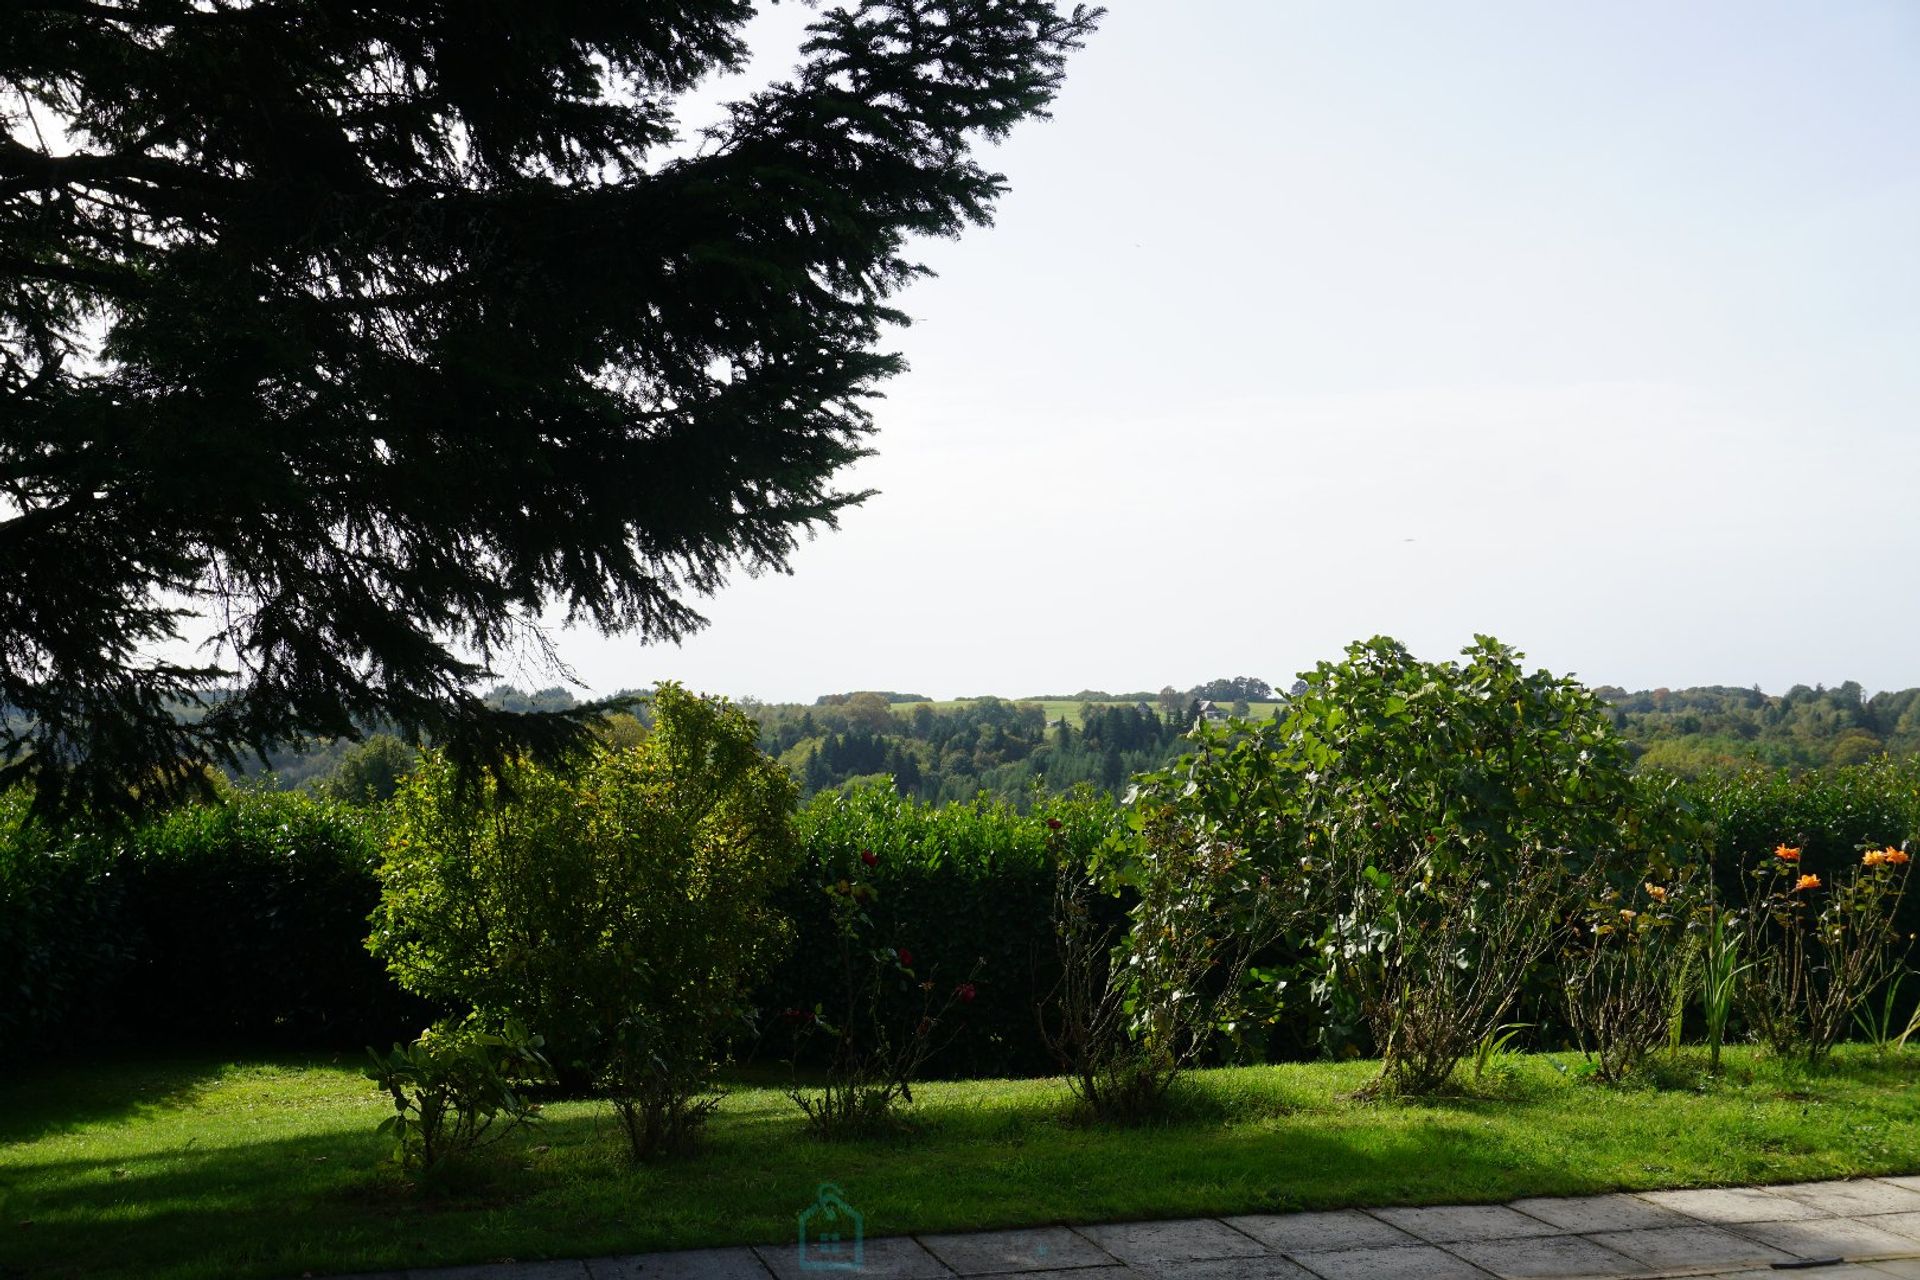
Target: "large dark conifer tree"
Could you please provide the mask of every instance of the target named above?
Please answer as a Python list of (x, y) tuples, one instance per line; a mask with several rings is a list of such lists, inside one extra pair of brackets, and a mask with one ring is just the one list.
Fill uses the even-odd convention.
[[(1033, 0), (865, 0), (819, 15), (794, 77), (733, 105), (705, 139), (680, 138), (673, 104), (706, 75), (741, 64), (745, 0), (18, 0), (0, 15), (0, 743), (6, 778), (30, 777), (47, 807), (165, 800), (194, 785), (206, 766), (307, 734), (348, 735), (375, 719), (440, 738), (477, 758), (517, 741), (557, 747), (575, 728), (566, 718), (503, 719), (468, 692), (490, 659), (538, 639), (529, 623), (555, 604), (602, 629), (670, 640), (701, 624), (690, 603), (734, 569), (784, 569), (797, 536), (861, 497), (832, 486), (872, 428), (866, 401), (901, 362), (880, 348), (891, 295), (916, 273), (906, 241), (984, 222), (1002, 185), (970, 148), (1045, 110), (1097, 13)], [(152, 657), (195, 628), (210, 622), (223, 644), (187, 664)]]

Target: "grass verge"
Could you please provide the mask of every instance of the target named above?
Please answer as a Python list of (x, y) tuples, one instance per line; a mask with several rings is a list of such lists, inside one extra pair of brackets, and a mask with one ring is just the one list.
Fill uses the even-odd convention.
[(1666, 1068), (1667, 1087), (1608, 1088), (1579, 1079), (1574, 1055), (1517, 1057), (1463, 1096), (1418, 1102), (1359, 1103), (1347, 1096), (1377, 1069), (1369, 1063), (1287, 1065), (1196, 1073), (1172, 1122), (1133, 1132), (1083, 1124), (1068, 1116), (1057, 1080), (936, 1083), (917, 1089), (912, 1130), (879, 1140), (826, 1144), (811, 1139), (780, 1089), (743, 1086), (730, 1091), (698, 1156), (631, 1170), (609, 1117), (588, 1101), (552, 1105), (547, 1122), (501, 1143), (441, 1187), (418, 1188), (393, 1170), (373, 1130), (386, 1108), (351, 1060), (108, 1062), (12, 1080), (0, 1124), (0, 1274), (40, 1277), (274, 1277), (496, 1260), (586, 1256), (716, 1244), (788, 1242), (818, 1182), (833, 1181), (865, 1215), (867, 1234), (1382, 1204), (1490, 1201), (1522, 1196), (1920, 1171), (1920, 1053), (1884, 1058), (1853, 1048), (1817, 1074), (1735, 1050), (1721, 1079), (1707, 1082), (1694, 1067)]

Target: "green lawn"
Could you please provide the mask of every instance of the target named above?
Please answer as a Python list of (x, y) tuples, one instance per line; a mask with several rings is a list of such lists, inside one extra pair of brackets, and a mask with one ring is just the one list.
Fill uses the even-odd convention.
[(1920, 1171), (1920, 1053), (1882, 1061), (1853, 1049), (1812, 1075), (1736, 1050), (1723, 1081), (1665, 1089), (1611, 1089), (1576, 1079), (1577, 1056), (1516, 1058), (1504, 1077), (1462, 1097), (1422, 1103), (1360, 1103), (1346, 1096), (1374, 1071), (1366, 1062), (1213, 1071), (1195, 1076), (1180, 1121), (1140, 1132), (1103, 1129), (1066, 1120), (1058, 1081), (970, 1082), (917, 1089), (916, 1131), (884, 1140), (829, 1145), (808, 1139), (779, 1089), (741, 1086), (729, 1094), (700, 1156), (630, 1171), (612, 1123), (591, 1103), (556, 1104), (543, 1127), (503, 1144), (457, 1183), (429, 1193), (411, 1186), (388, 1165), (372, 1131), (385, 1109), (352, 1061), (151, 1061), (66, 1068), (0, 1086), (0, 1276), (275, 1276), (501, 1259), (576, 1256), (734, 1242), (785, 1242), (818, 1183), (834, 1181), (866, 1216), (867, 1233), (1369, 1204), (1493, 1200), (1517, 1195)]

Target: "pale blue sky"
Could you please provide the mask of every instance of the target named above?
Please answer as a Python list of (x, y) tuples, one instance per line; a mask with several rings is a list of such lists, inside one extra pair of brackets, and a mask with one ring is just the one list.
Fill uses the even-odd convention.
[[(1289, 0), (1121, 0), (1070, 73), (1053, 121), (1026, 127), (990, 157), (1013, 185), (994, 227), (923, 248), (939, 275), (902, 297), (917, 323), (897, 339), (913, 366), (878, 407), (877, 455), (846, 478), (884, 492), (798, 554), (793, 577), (740, 578), (705, 606), (713, 626), (678, 648), (570, 633), (561, 651), (590, 686), (604, 690), (673, 676), (703, 690), (784, 699), (865, 686), (950, 695), (1132, 688), (1246, 673), (1281, 682), (1353, 639), (1384, 631), (1437, 658), (1490, 631), (1549, 667), (1632, 687), (1860, 680), (1872, 689), (1920, 684), (1920, 422), (1920, 6), (1913, 3), (1294, 3)], [(787, 3), (756, 24), (757, 76), (788, 66), (804, 9)]]

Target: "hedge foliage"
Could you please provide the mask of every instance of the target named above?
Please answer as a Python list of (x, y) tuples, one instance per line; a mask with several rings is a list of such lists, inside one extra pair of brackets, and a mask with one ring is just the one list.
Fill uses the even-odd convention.
[(238, 793), (218, 804), (183, 808), (131, 831), (55, 836), (26, 819), (24, 795), (0, 798), (0, 991), (0, 1033), (19, 1048), (58, 1049), (93, 1043), (261, 1043), (351, 1046), (417, 1029), (427, 1009), (395, 988), (365, 948), (368, 916), (379, 896), (372, 872), (383, 814), (287, 793)]
[[(26, 821), (23, 795), (0, 796), (0, 1035), (18, 1053), (113, 1042), (272, 1043), (349, 1048), (412, 1036), (437, 1012), (396, 989), (364, 944), (380, 890), (373, 871), (389, 811), (383, 806), (358, 808), (291, 793), (236, 792), (217, 805), (180, 810), (130, 832), (56, 836)], [(778, 1063), (791, 1047), (779, 1011), (813, 1006), (823, 995), (819, 965), (831, 934), (823, 885), (844, 876), (864, 851), (875, 856), (866, 878), (881, 892), (872, 912), (887, 944), (911, 949), (920, 973), (976, 985), (957, 1036), (932, 1067), (942, 1074), (1021, 1074), (1057, 1070), (1040, 1042), (1034, 1006), (1056, 981), (1050, 914), (1053, 880), (1046, 850), (1049, 819), (1057, 820), (1070, 855), (1084, 858), (1120, 828), (1121, 810), (1090, 792), (1038, 800), (1028, 812), (990, 799), (932, 807), (869, 788), (818, 796), (796, 816), (802, 870), (775, 900), (794, 923), (793, 944), (758, 996), (760, 1039), (738, 1046), (750, 1060)], [(1871, 842), (1920, 848), (1920, 761), (1872, 762), (1793, 776), (1769, 771), (1689, 780), (1679, 790), (1705, 820), (1721, 890), (1739, 902), (1738, 869), (1780, 842), (1804, 848), (1807, 869), (1827, 875)], [(1901, 930), (1920, 933), (1920, 893), (1902, 907)], [(1295, 1052), (1309, 1041), (1306, 1028), (1277, 1031), (1275, 1043)]]
[[(929, 1066), (939, 1075), (1030, 1075), (1056, 1069), (1039, 1040), (1036, 1006), (1057, 981), (1051, 919), (1054, 872), (1047, 850), (1050, 820), (1058, 822), (1067, 856), (1086, 858), (1122, 825), (1120, 812), (1106, 797), (1085, 791), (1039, 800), (1028, 812), (989, 798), (933, 806), (900, 797), (890, 787), (873, 786), (819, 795), (802, 810), (797, 826), (804, 857), (803, 870), (778, 901), (795, 922), (796, 943), (768, 983), (763, 1009), (811, 1009), (826, 996), (821, 969), (834, 937), (826, 885), (851, 876), (858, 864), (878, 897), (870, 909), (878, 942), (908, 949), (918, 976), (944, 984), (972, 981), (976, 995), (961, 1013), (956, 1034)], [(790, 1033), (775, 1019), (765, 1019), (756, 1057), (779, 1061), (791, 1051)], [(914, 998), (904, 985), (899, 993), (903, 1010)], [(872, 867), (862, 864), (861, 853), (873, 854)]]
[[(1708, 776), (1684, 782), (1681, 788), (1710, 826), (1715, 876), (1724, 899), (1738, 905), (1743, 899), (1742, 869), (1782, 843), (1802, 849), (1801, 868), (1834, 884), (1839, 871), (1858, 862), (1863, 846), (1901, 845), (1920, 850), (1920, 757), (1882, 758), (1864, 763), (1797, 774), (1759, 769), (1732, 775)], [(1920, 891), (1905, 897), (1894, 923), (1904, 935), (1920, 934)], [(1908, 1002), (1920, 996), (1920, 991), (1908, 991)]]

